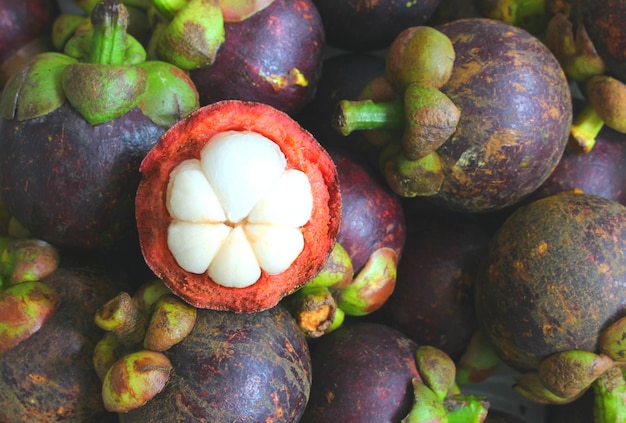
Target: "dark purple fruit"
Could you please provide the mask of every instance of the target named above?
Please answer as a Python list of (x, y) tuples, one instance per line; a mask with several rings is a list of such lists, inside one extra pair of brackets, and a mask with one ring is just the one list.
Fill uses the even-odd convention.
[(23, 121), (1, 119), (0, 124), (0, 162), (3, 200), (24, 225), (37, 237), (59, 246), (88, 249), (105, 248), (125, 240), (133, 240), (134, 228), (134, 195), (140, 180), (139, 163), (166, 128), (156, 125), (137, 108), (116, 119), (101, 125), (91, 125), (70, 104), (66, 103), (57, 109), (43, 116)]
[(555, 58), (542, 42), (525, 31), (499, 21), (479, 18), (467, 18), (443, 24), (437, 28), (451, 39), (456, 53), (454, 68), (451, 78), (441, 89), (462, 112), (455, 132), (437, 151), (443, 164), (444, 179), (442, 187), (436, 195), (429, 197), (436, 204), (455, 210), (473, 212), (492, 210), (512, 205), (538, 187), (549, 175), (556, 166), (565, 148), (572, 118), (572, 106), (570, 90), (564, 74)]
[(212, 65), (191, 71), (190, 75), (199, 90), (201, 106), (221, 100), (234, 99), (261, 102), (272, 106), (289, 114), (295, 114), (313, 98), (321, 71), (324, 42), (324, 32), (319, 14), (311, 0), (298, 0), (294, 1), (274, 0), (270, 5), (242, 21), (225, 23), (225, 42), (220, 46), (215, 61)]
[(391, 191), (372, 166), (357, 155), (330, 150), (330, 154), (337, 168), (342, 202), (342, 216), (340, 228), (337, 240), (349, 254), (354, 270), (358, 272), (376, 250), (383, 248), (390, 248), (395, 251), (398, 262), (401, 258), (406, 236), (406, 224), (403, 208), (398, 196)]
[(55, 312), (39, 331), (13, 348), (0, 355), (0, 422), (33, 422), (41, 423), (65, 421), (70, 422), (103, 422), (112, 416), (104, 408), (100, 393), (101, 383), (93, 367), (92, 359), (93, 349), (103, 332), (94, 324), (93, 317), (98, 307), (118, 291), (120, 287), (103, 270), (95, 267), (71, 264), (62, 266), (42, 281), (59, 295), (60, 303)]
[(530, 195), (529, 200), (535, 199), (572, 190), (579, 190), (586, 193), (598, 195), (621, 203), (626, 205), (626, 135), (604, 126), (597, 136), (595, 145), (589, 152), (583, 153), (574, 148), (566, 150), (554, 171), (540, 187)]
[(440, 0), (421, 0), (410, 2), (395, 0), (390, 0), (371, 2), (366, 2), (355, 0), (314, 0), (324, 23), (327, 44), (341, 49), (355, 51), (373, 51), (386, 48), (401, 31), (409, 27), (423, 24), (432, 16), (439, 4)]
[(413, 399), (412, 378), (420, 378), (415, 361), (416, 344), (407, 337), (385, 325), (370, 323), (357, 323), (350, 326), (345, 326), (320, 338), (311, 348), (311, 355), (313, 366), (313, 384), (310, 399), (301, 423), (317, 423), (342, 421), (365, 422), (398, 422), (409, 413)]
[(597, 351), (599, 331), (626, 314), (624, 288), (626, 281), (626, 261), (623, 252), (626, 248), (626, 207), (612, 200), (589, 194), (566, 193), (554, 195), (538, 200), (518, 209), (506, 220), (493, 237), (484, 262), (484, 268), (475, 283), (475, 305), (479, 325), (492, 343), (496, 352), (505, 363), (520, 371), (536, 370), (540, 362), (553, 353), (570, 350)]
[(431, 345), (444, 351), (456, 361), (465, 350), (477, 326), (474, 310), (473, 290), (480, 263), (487, 249), (489, 237), (476, 221), (466, 215), (425, 213), (427, 214), (408, 217), (409, 227), (403, 257), (398, 266), (398, 273), (395, 290), (384, 307), (390, 318), (390, 323), (420, 345)]
[(190, 334), (181, 342), (165, 352), (173, 367), (168, 383), (160, 393), (141, 407), (120, 415), (121, 423), (166, 421), (247, 422), (290, 422), (298, 421), (303, 412), (309, 396), (311, 384), (311, 361), (308, 347), (302, 334), (289, 314), (281, 306), (254, 314), (242, 314), (198, 309), (195, 326)]

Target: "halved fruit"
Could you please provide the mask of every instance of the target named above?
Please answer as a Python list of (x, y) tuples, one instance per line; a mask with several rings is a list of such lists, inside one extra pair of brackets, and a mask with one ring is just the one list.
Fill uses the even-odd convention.
[(313, 136), (285, 113), (265, 104), (235, 100), (226, 100), (202, 107), (170, 128), (149, 152), (141, 164), (142, 179), (136, 195), (136, 215), (142, 252), (149, 267), (177, 295), (195, 307), (240, 312), (256, 312), (273, 307), (284, 297), (308, 282), (322, 267), (334, 244), (341, 220), (341, 199), (337, 174), (334, 162)]

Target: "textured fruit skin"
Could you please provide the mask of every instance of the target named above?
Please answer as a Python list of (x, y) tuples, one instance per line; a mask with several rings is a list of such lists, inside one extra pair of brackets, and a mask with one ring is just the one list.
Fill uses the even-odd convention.
[[(171, 127), (163, 136), (142, 162), (140, 169), (143, 177), (136, 194), (136, 217), (142, 251), (147, 264), (176, 295), (196, 307), (243, 312), (256, 312), (273, 307), (283, 298), (310, 280), (321, 269), (335, 241), (341, 222), (341, 200), (336, 166), (328, 154), (311, 135), (285, 113), (265, 104), (227, 100), (203, 107)], [(246, 288), (230, 288), (219, 285), (204, 274), (192, 274), (179, 267), (167, 246), (167, 227), (172, 220), (165, 206), (165, 196), (170, 173), (183, 160), (199, 157), (201, 149), (213, 135), (228, 130), (249, 130), (257, 132), (277, 143), (285, 155), (288, 167), (299, 169), (307, 175), (313, 190), (313, 209), (311, 219), (302, 228), (305, 248), (287, 270), (277, 275), (270, 275), (264, 272), (258, 281)]]
[(156, 125), (137, 108), (109, 122), (94, 126), (90, 124), (67, 102), (59, 108), (43, 116), (23, 121), (0, 119), (0, 194), (9, 211), (35, 236), (56, 246), (80, 249), (108, 249), (126, 242), (135, 242), (134, 197), (140, 178), (138, 170), (142, 159), (165, 129)]
[(481, 273), (475, 283), (475, 304), (478, 322), (485, 334), (492, 342), (499, 356), (512, 367), (522, 371), (536, 369), (541, 360), (554, 352), (576, 349), (596, 352), (599, 333), (605, 326), (626, 314), (626, 296), (623, 288), (626, 281), (626, 259), (623, 253), (626, 248), (626, 207), (617, 202), (593, 195), (568, 193), (546, 197), (516, 210), (494, 235)]
[(310, 393), (311, 381), (311, 361), (308, 346), (301, 332), (289, 314), (280, 305), (274, 308), (252, 315), (198, 309), (196, 324), (190, 334), (181, 342), (166, 352), (174, 368), (173, 372), (164, 390), (143, 406), (128, 413), (120, 414), (120, 423), (135, 423), (164, 421), (175, 422), (258, 422), (289, 423), (298, 421), (303, 412)]
[(358, 322), (352, 325), (344, 326), (320, 338), (311, 348), (311, 355), (313, 366), (313, 384), (310, 399), (301, 423), (313, 423), (336, 422), (339, 415), (344, 422), (397, 422), (408, 414), (412, 404), (413, 394), (411, 378), (420, 378), (415, 362), (416, 344), (396, 330), (379, 323)]
[(235, 99), (265, 103), (292, 115), (296, 113), (306, 104), (313, 99), (321, 73), (323, 48), (325, 44), (325, 37), (321, 19), (317, 9), (311, 0), (274, 0), (269, 6), (240, 22), (225, 22), (225, 41), (218, 51), (215, 61), (212, 65), (190, 72), (190, 76), (198, 89), (201, 106), (222, 100)]
[(64, 265), (42, 281), (59, 294), (61, 302), (53, 315), (37, 333), (0, 356), (0, 422), (49, 423), (61, 421), (72, 423), (113, 421), (104, 419), (116, 415), (106, 412), (100, 395), (101, 383), (93, 367), (92, 360), (93, 349), (103, 333), (94, 323), (93, 317), (98, 307), (116, 294), (120, 289), (113, 280), (99, 268), (73, 265)]
[(444, 182), (438, 194), (429, 198), (437, 204), (457, 211), (476, 212), (500, 209), (515, 203), (538, 187), (556, 166), (565, 148), (572, 118), (572, 100), (567, 80), (557, 60), (542, 42), (525, 31), (499, 21), (480, 18), (467, 18), (443, 24), (437, 27), (452, 40), (456, 54), (455, 64), (451, 78), (442, 90), (462, 112), (456, 132), (437, 151), (444, 165)]

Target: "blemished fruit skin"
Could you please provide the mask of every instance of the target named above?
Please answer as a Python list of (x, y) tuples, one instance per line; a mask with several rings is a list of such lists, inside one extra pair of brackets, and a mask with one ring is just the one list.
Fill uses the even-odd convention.
[(92, 357), (93, 349), (103, 333), (92, 320), (97, 308), (119, 291), (118, 276), (112, 277), (100, 267), (79, 263), (64, 264), (53, 273), (42, 280), (59, 295), (60, 301), (58, 308), (40, 330), (13, 348), (0, 355), (0, 422), (49, 423), (61, 421), (102, 423), (111, 422), (116, 415), (105, 410), (100, 392), (102, 384), (93, 367)]
[(218, 101), (233, 99), (261, 102), (277, 108), (291, 115), (295, 114), (314, 98), (321, 73), (325, 35), (320, 16), (311, 0), (275, 0), (268, 6), (241, 22), (225, 22), (225, 42), (221, 45), (213, 64), (190, 72), (190, 76), (198, 89), (201, 106)]
[(289, 423), (298, 421), (303, 412), (310, 394), (311, 382), (311, 362), (309, 349), (304, 336), (287, 311), (279, 306), (256, 314), (245, 314), (207, 310), (198, 310), (197, 319), (193, 330), (184, 340), (166, 352), (174, 368), (165, 389), (143, 406), (127, 413), (120, 413), (120, 423), (182, 422), (280, 422)]
[(453, 72), (450, 79), (441, 89), (462, 112), (456, 131), (437, 151), (443, 164), (444, 180), (439, 192), (429, 198), (437, 205), (461, 212), (481, 212), (504, 208), (515, 203), (538, 187), (549, 175), (557, 164), (566, 146), (572, 117), (572, 101), (568, 82), (557, 60), (541, 41), (524, 30), (499, 21), (480, 18), (467, 18), (446, 23), (436, 27), (451, 39), (456, 55)]
[(626, 279), (626, 207), (612, 200), (589, 194), (564, 193), (543, 198), (517, 209), (494, 234), (481, 272), (475, 283), (475, 307), (480, 328), (491, 341), (497, 353), (505, 363), (520, 371), (534, 370), (544, 358), (557, 351), (576, 350), (597, 351), (600, 330), (626, 314), (626, 296), (623, 289)]

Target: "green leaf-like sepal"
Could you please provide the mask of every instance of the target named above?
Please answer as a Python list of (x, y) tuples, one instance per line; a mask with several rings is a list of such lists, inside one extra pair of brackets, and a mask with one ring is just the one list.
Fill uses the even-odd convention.
[(65, 95), (61, 81), (62, 74), (67, 66), (76, 62), (76, 60), (64, 54), (53, 52), (48, 52), (36, 55), (10, 78), (3, 91), (0, 100), (0, 111), (2, 118), (9, 120), (16, 119), (20, 121), (31, 119), (42, 116), (55, 110), (65, 102)]
[(160, 59), (171, 63), (185, 70), (191, 70), (209, 66), (213, 63), (220, 47), (225, 39), (224, 21), (220, 5), (218, 0), (192, 0), (178, 12), (160, 34), (157, 46), (157, 53)]
[(67, 66), (64, 70), (62, 76), (62, 84), (68, 100), (75, 109), (90, 123), (95, 125), (109, 121), (121, 116), (137, 105), (147, 86), (147, 78), (145, 70), (136, 66), (115, 65), (82, 63), (76, 63)]
[(158, 61), (149, 61), (138, 65), (147, 72), (147, 87), (138, 105), (144, 115), (151, 119), (157, 125), (167, 128), (197, 109), (199, 105), (199, 96), (195, 85), (186, 73), (177, 67), (166, 62)]

